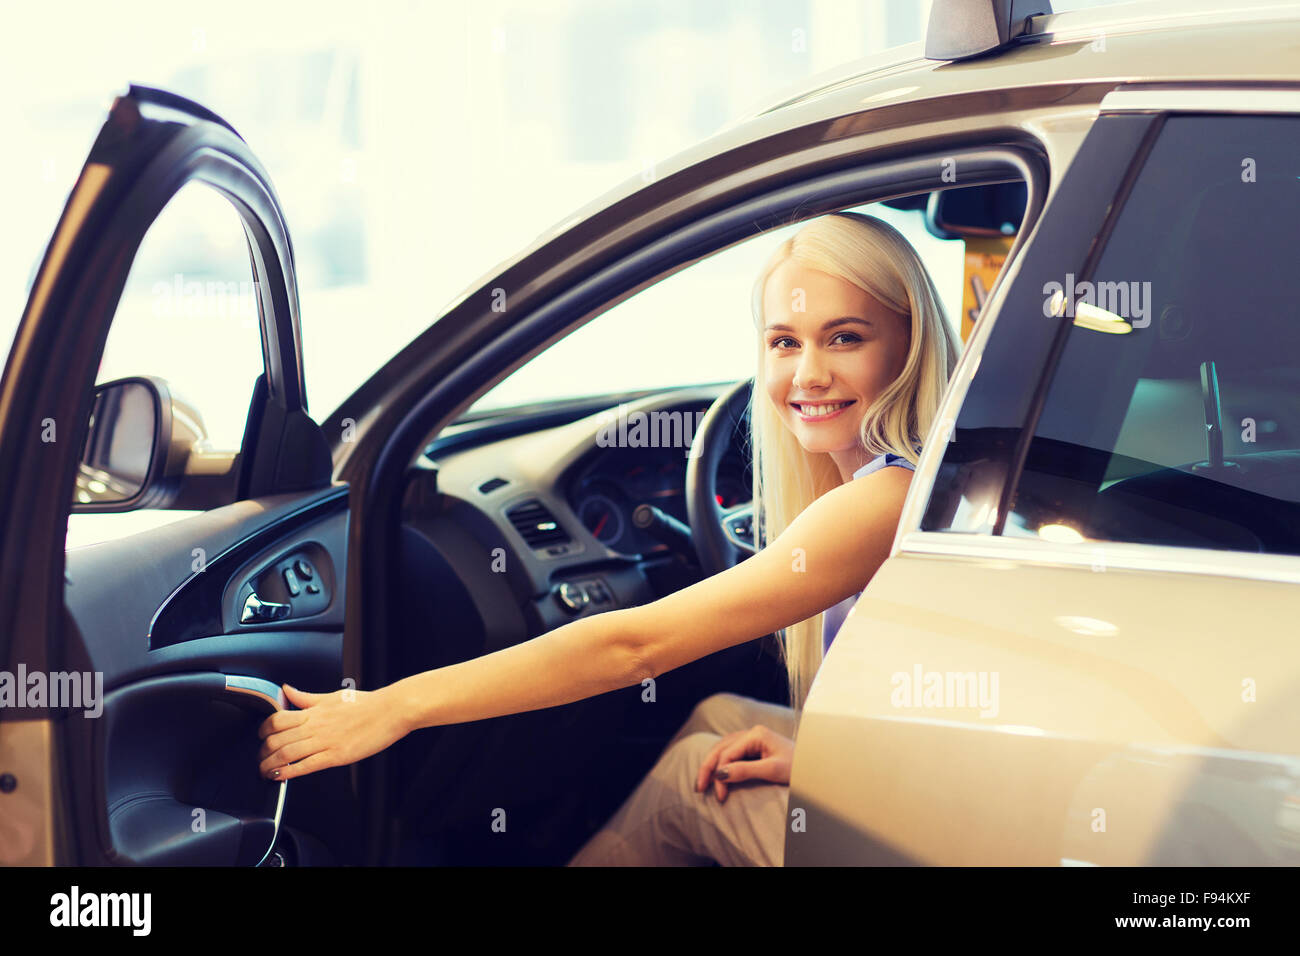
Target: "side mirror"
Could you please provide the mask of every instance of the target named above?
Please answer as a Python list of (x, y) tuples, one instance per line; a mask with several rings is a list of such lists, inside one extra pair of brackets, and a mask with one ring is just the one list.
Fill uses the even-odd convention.
[(184, 415), (174, 414), (173, 398), (165, 381), (152, 376), (116, 380), (96, 387), (87, 436), (77, 474), (72, 507), (73, 513), (101, 513), (168, 507), (176, 497), (191, 448), (204, 437), (202, 423), (191, 409)]

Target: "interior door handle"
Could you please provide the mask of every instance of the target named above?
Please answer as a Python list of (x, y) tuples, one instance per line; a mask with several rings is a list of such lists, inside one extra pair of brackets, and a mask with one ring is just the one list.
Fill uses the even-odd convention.
[(241, 612), (240, 623), (257, 623), (288, 618), (291, 612), (291, 606), (286, 603), (269, 602), (261, 600), (255, 591), (248, 595), (245, 601)]
[(271, 711), (286, 710), (286, 703), (281, 686), (265, 679), (238, 675), (225, 675), (225, 684), (227, 692), (247, 694), (262, 699)]
[[(239, 675), (225, 675), (225, 688), (227, 692), (246, 695), (260, 700), (272, 712), (286, 709), (287, 704), (281, 686), (265, 679)], [(286, 797), (288, 780), (281, 780), (279, 786), (273, 818), (273, 827), (271, 838), (265, 851), (254, 866), (260, 866), (270, 854), (278, 837)]]

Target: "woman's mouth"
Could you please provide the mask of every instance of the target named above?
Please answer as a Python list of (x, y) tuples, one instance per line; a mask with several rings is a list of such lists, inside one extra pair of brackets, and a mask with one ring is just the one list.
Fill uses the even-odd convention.
[(827, 421), (838, 416), (846, 408), (854, 404), (856, 400), (849, 400), (844, 402), (830, 403), (789, 403), (798, 413), (803, 422), (820, 422)]

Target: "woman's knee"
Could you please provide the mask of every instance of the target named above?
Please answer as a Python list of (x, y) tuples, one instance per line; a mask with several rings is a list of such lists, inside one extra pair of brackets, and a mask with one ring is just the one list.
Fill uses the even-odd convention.
[(700, 768), (708, 754), (722, 738), (717, 734), (701, 731), (687, 734), (674, 741), (662, 754), (652, 774), (659, 782), (684, 795), (694, 792), (694, 784)]
[(744, 712), (744, 698), (740, 695), (728, 692), (720, 692), (705, 698), (697, 703), (679, 734), (680, 738), (696, 732), (714, 733), (721, 736), (743, 728), (735, 725), (739, 714)]

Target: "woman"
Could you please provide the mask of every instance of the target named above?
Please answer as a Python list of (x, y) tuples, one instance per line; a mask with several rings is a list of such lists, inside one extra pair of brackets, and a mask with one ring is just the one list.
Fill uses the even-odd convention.
[[(369, 757), (419, 728), (476, 720), (553, 706), (633, 685), (724, 648), (782, 630), (793, 709), (723, 694), (707, 700), (678, 734), (651, 775), (574, 862), (618, 857), (635, 863), (668, 840), (681, 857), (728, 859), (742, 829), (749, 834), (741, 861), (780, 862), (792, 738), (797, 714), (833, 630), (888, 554), (922, 439), (930, 428), (957, 354), (957, 342), (918, 254), (894, 228), (874, 217), (839, 212), (813, 221), (777, 249), (756, 281), (753, 304), (757, 331), (758, 359), (751, 415), (755, 464), (755, 525), (765, 546), (744, 562), (650, 604), (577, 619), (538, 638), (485, 656), (405, 678), (378, 690), (309, 694), (285, 685), (286, 698), (299, 709), (275, 713), (261, 725), (260, 769), (269, 779), (284, 780)], [(657, 818), (662, 806), (691, 806), (672, 834), (656, 832), (638, 813)], [(683, 753), (698, 761), (694, 790), (712, 780), (719, 803), (712, 807), (680, 777)], [(735, 809), (721, 811), (730, 784), (744, 778), (783, 786), (736, 789)], [(738, 731), (758, 715), (767, 721), (744, 736), (708, 740), (693, 731)], [(668, 762), (677, 775), (667, 786), (654, 777)], [(762, 827), (743, 812), (762, 800)]]

